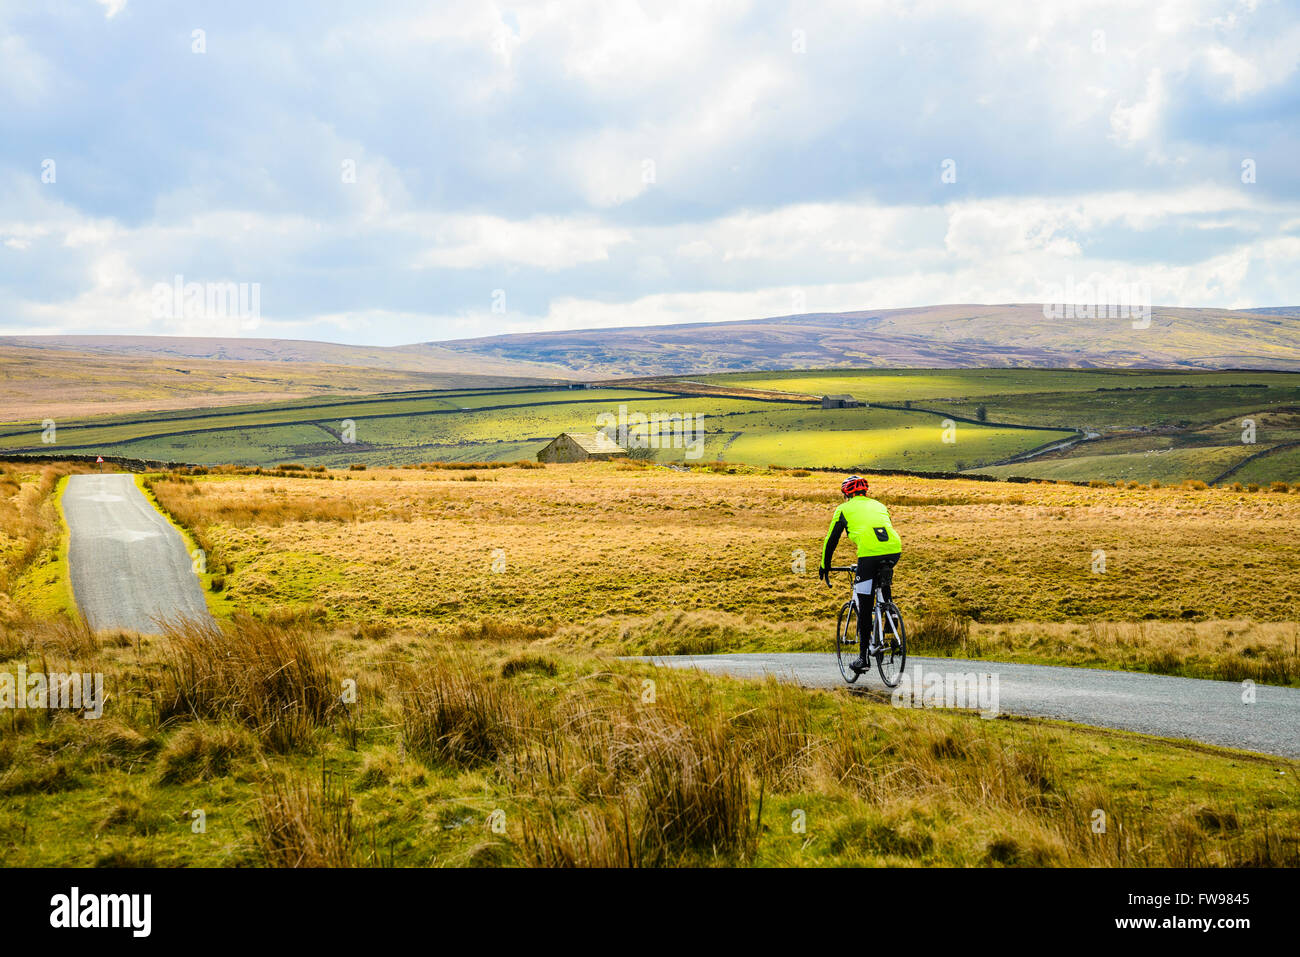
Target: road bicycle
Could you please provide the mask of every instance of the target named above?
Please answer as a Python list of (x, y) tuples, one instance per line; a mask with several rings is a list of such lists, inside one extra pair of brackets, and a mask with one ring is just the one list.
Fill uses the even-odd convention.
[[(901, 612), (895, 602), (883, 600), (882, 589), (886, 575), (892, 575), (892, 569), (886, 569), (876, 575), (872, 596), (872, 618), (868, 659), (874, 658), (882, 680), (888, 688), (897, 688), (905, 667), (907, 651), (905, 628)], [(840, 671), (846, 682), (854, 683), (862, 673), (853, 669), (850, 664), (857, 659), (859, 651), (857, 594), (853, 594), (840, 610), (835, 640), (835, 654)], [(856, 566), (830, 567), (829, 572), (849, 572), (851, 590), (856, 581)]]

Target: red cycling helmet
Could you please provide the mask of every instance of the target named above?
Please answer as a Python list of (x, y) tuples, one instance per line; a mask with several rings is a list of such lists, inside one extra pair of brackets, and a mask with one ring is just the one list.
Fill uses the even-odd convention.
[(866, 494), (869, 490), (869, 484), (867, 479), (857, 475), (853, 475), (842, 482), (841, 489), (842, 493), (847, 497), (859, 494)]

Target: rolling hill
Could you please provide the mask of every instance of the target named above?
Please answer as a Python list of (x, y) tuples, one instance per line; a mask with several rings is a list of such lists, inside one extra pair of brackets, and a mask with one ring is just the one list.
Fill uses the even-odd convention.
[(1247, 311), (1155, 307), (1148, 327), (1136, 329), (1129, 319), (1045, 319), (1040, 304), (954, 305), (831, 314), (814, 314), (732, 322), (519, 334), (442, 342), (440, 347), (478, 358), (561, 366), (576, 374), (597, 376), (698, 374), (706, 372), (855, 366), (933, 368), (1023, 367), (1118, 368), (1122, 367), (1300, 369), (1300, 308)]
[(383, 350), (319, 343), (258, 339), (198, 339), (155, 337), (13, 337), (0, 340), (0, 422), (61, 420), (89, 415), (203, 408), (286, 400), (321, 395), (360, 395), (409, 390), (495, 388), (552, 384), (557, 376), (540, 377), (525, 366), (461, 356), (441, 360), (435, 354), (419, 359), (393, 359), (384, 364)]
[(523, 333), (385, 347), (280, 339), (139, 336), (0, 336), (0, 350), (19, 348), (70, 351), (88, 355), (140, 358), (326, 364), (425, 374), (587, 378), (842, 366), (936, 368), (1015, 367), (1148, 367), (1300, 369), (1300, 307), (1231, 310), (1155, 307), (1148, 327), (1136, 329), (1129, 319), (1046, 319), (1040, 304), (950, 305), (838, 313), (819, 313), (738, 321)]
[(385, 347), (280, 339), (137, 336), (0, 336), (0, 420), (13, 421), (103, 413), (202, 407), (341, 392), (358, 394), (409, 389), (465, 389), (632, 377), (829, 368), (1131, 368), (1300, 370), (1300, 308), (1279, 307), (1242, 311), (1157, 307), (1145, 329), (1126, 319), (1048, 320), (1038, 304), (952, 305), (676, 325), (525, 333)]

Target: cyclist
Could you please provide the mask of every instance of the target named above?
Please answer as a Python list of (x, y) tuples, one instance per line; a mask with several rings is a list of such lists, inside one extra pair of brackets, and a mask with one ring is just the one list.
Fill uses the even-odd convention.
[(901, 555), (901, 542), (891, 523), (887, 508), (877, 500), (868, 497), (869, 485), (867, 479), (853, 474), (842, 483), (841, 491), (845, 499), (835, 510), (823, 547), (819, 577), (830, 587), (829, 570), (836, 547), (842, 533), (846, 532), (857, 548), (858, 557), (854, 589), (857, 604), (860, 654), (851, 666), (858, 673), (869, 668), (868, 654), (871, 632), (873, 580), (880, 576), (883, 601), (891, 601), (892, 570)]

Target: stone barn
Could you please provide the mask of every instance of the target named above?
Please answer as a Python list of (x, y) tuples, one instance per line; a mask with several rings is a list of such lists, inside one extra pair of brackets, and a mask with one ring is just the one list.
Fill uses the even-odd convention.
[(859, 407), (862, 403), (852, 396), (845, 394), (840, 395), (825, 395), (821, 397), (821, 408), (826, 409), (849, 408)]
[(626, 455), (627, 451), (602, 432), (588, 433), (574, 433), (566, 432), (558, 436), (537, 453), (537, 461), (545, 463), (565, 463), (612, 459)]

